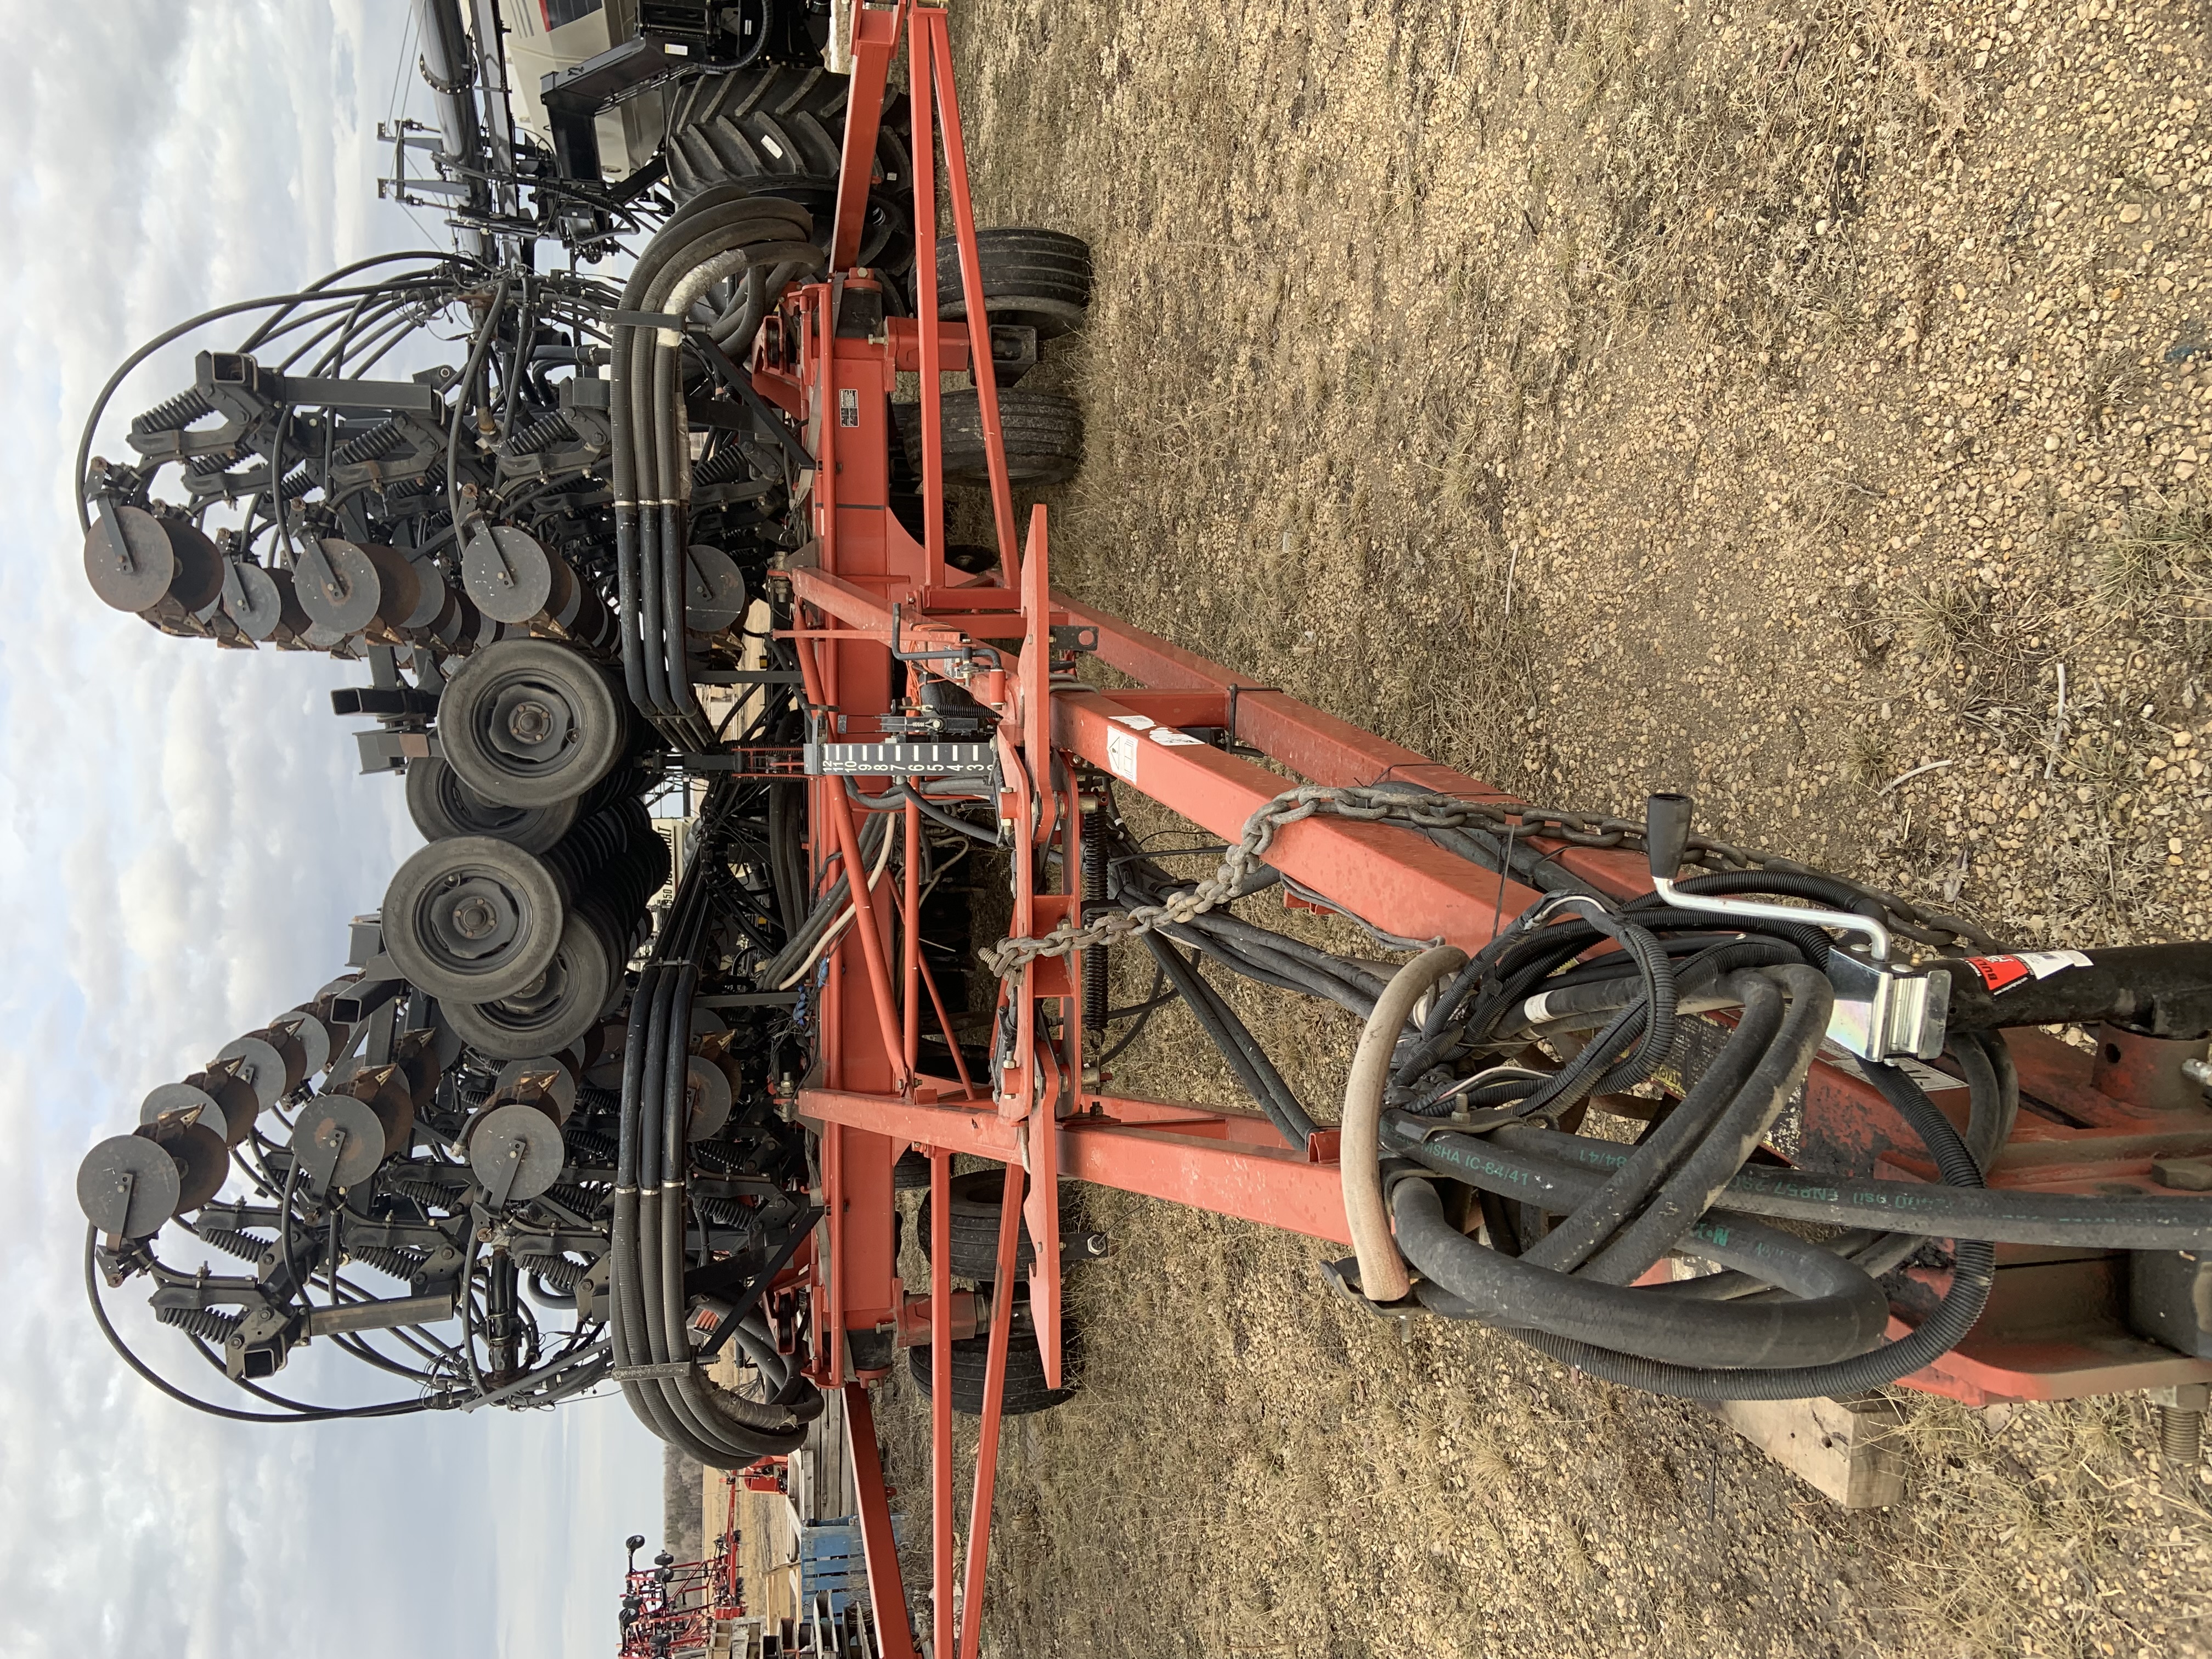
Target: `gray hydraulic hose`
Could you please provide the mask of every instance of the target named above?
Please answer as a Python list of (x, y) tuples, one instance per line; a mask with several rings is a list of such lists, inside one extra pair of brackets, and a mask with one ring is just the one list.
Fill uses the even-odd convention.
[(1466, 952), (1446, 945), (1426, 951), (1397, 971), (1377, 1000), (1364, 1027), (1347, 1078), (1340, 1123), (1340, 1177), (1347, 1223), (1358, 1265), (1361, 1294), (1376, 1303), (1396, 1303), (1411, 1293), (1411, 1280), (1391, 1231), (1382, 1188), (1378, 1143), (1381, 1115), (1396, 1047), (1415, 1004), (1438, 981), (1467, 964)]

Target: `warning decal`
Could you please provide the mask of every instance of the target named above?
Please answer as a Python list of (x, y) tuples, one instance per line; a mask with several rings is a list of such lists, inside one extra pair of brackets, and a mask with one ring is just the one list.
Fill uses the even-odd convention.
[(1968, 958), (1966, 964), (1977, 973), (1990, 993), (1998, 994), (2032, 980), (2039, 980), (2069, 968), (2087, 968), (2093, 965), (2091, 958), (2079, 951), (2062, 950)]

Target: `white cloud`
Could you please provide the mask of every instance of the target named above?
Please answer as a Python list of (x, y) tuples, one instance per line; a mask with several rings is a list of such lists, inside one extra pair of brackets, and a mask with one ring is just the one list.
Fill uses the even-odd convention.
[[(0, 0), (0, 148), (14, 160), (8, 207), (13, 257), (0, 302), (9, 494), (0, 526), (0, 1229), (13, 1291), (0, 1349), (0, 1590), (9, 1656), (376, 1654), (404, 1650), (600, 1655), (611, 1647), (622, 1535), (658, 1515), (658, 1449), (613, 1401), (551, 1414), (262, 1428), (213, 1422), (158, 1398), (106, 1352), (82, 1306), (74, 1170), (87, 1145), (135, 1120), (138, 1098), (320, 986), (343, 961), (346, 917), (372, 905), (412, 836), (392, 785), (356, 776), (353, 748), (325, 694), (355, 676), (323, 659), (170, 641), (100, 605), (82, 580), (70, 480), (78, 422), (114, 363), (140, 340), (201, 307), (291, 286), (361, 253), (420, 242), (408, 219), (374, 201), (376, 123), (386, 114), (407, 9), (361, 0), (138, 0), (70, 7)], [(112, 1300), (119, 1325), (174, 1378), (198, 1364), (129, 1290)], [(125, 388), (112, 426), (186, 382), (191, 346), (165, 351)], [(316, 1397), (374, 1388), (310, 1352), (283, 1375), (286, 1390)]]

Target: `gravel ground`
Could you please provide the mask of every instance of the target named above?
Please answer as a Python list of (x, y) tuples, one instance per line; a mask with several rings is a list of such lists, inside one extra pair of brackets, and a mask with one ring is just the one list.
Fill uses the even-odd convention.
[[(2202, 933), (2207, 921), (2212, 444), (2212, 151), (2203, 6), (1477, 4), (1454, 9), (965, 0), (954, 21), (982, 218), (1075, 229), (1097, 251), (1093, 325), (1037, 373), (1085, 403), (1088, 461), (1050, 501), (1062, 583), (1251, 674), (1548, 804), (1621, 810), (1656, 786), (1692, 790), (1705, 829), (1951, 902), (2021, 942), (2110, 942)], [(2198, 1654), (2212, 1651), (2212, 1537), (2200, 1473), (2160, 1473), (2135, 1401), (1978, 1413), (1914, 1398), (1912, 1493), (1892, 1512), (1840, 1513), (1688, 1407), (1611, 1390), (1478, 1333), (1378, 1328), (1330, 1302), (1301, 1241), (1096, 1192), (1085, 1200), (1119, 1250), (1072, 1291), (1091, 1358), (1081, 1399), (1010, 1434), (986, 1651), (1000, 1655)], [(1307, 1098), (1329, 1098), (1350, 1048), (1344, 1019), (1246, 1002)], [(1233, 1098), (1184, 1025), (1168, 1020), (1133, 1052), (1120, 1087)], [(915, 1401), (897, 1384), (883, 1418), (907, 1486), (925, 1489)]]

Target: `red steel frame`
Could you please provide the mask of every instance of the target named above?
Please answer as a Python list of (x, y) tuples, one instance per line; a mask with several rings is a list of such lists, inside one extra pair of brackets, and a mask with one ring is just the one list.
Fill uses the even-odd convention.
[[(1109, 775), (1228, 841), (1285, 784), (1280, 774), (1197, 741), (1158, 741), (1183, 726), (1218, 727), (1310, 782), (1339, 786), (1403, 780), (1461, 798), (1508, 802), (1516, 798), (1049, 590), (1047, 511), (1034, 507), (1019, 538), (991, 373), (976, 374), (1000, 562), (996, 578), (969, 577), (945, 566), (940, 374), (968, 371), (988, 325), (945, 13), (903, 1), (860, 9), (830, 276), (789, 297), (755, 365), (755, 385), (801, 422), (816, 459), (810, 545), (788, 571), (807, 700), (865, 728), (910, 691), (915, 667), (890, 653), (988, 643), (1000, 653), (966, 687), (999, 715), (1000, 820), (1080, 868), (1080, 775)], [(1041, 958), (1006, 982), (1018, 1028), (1004, 1070), (990, 1079), (930, 1077), (917, 1066), (922, 1020), (951, 1024), (917, 947), (917, 889), (876, 894), (854, 879), (854, 925), (828, 960), (817, 1012), (823, 1065), (796, 1104), (820, 1135), (828, 1245), (805, 1267), (815, 1311), (811, 1375), (843, 1390), (862, 1491), (861, 1518), (884, 1653), (896, 1659), (913, 1650), (865, 1384), (849, 1371), (843, 1333), (893, 1327), (908, 1295), (896, 1276), (891, 1164), (907, 1146), (927, 1152), (934, 1199), (931, 1309), (951, 1310), (948, 1181), (955, 1153), (1006, 1164), (997, 1284), (1012, 1285), (1019, 1216), (1036, 1243), (1027, 1294), (1048, 1381), (1060, 1376), (1058, 1178), (1085, 1180), (1347, 1244), (1334, 1130), (1294, 1149), (1260, 1115), (1121, 1097), (1084, 1072), (1080, 959)], [(2004, 1248), (1990, 1310), (1966, 1344), (1906, 1384), (1970, 1401), (2064, 1397), (2212, 1378), (2212, 1368), (2132, 1337), (2118, 1320), (2113, 1254)], [(1478, 949), (1537, 896), (1392, 827), (1316, 816), (1282, 830), (1268, 855), (1283, 874), (1387, 932)], [(1991, 1173), (1991, 1184), (2062, 1190), (2149, 1186), (2152, 1156), (2212, 1149), (2202, 1113), (2147, 1111), (2091, 1088), (2087, 1058), (2053, 1038), (2011, 1033), (2029, 1108)], [(986, 1387), (957, 1631), (950, 1342), (933, 1345), (933, 1619), (935, 1654), (975, 1654), (1013, 1297), (993, 1298)], [(889, 70), (909, 29), (917, 313), (865, 339), (837, 332), (843, 298), (875, 283), (855, 262)], [(1821, 1062), (1806, 1087), (1801, 1160), (1826, 1170), (1923, 1180), (1917, 1141), (1854, 1069)], [(899, 372), (919, 374), (926, 531), (917, 542), (890, 512), (888, 404)], [(808, 782), (813, 856), (860, 871), (860, 836), (840, 779)], [(1109, 692), (1052, 681), (1054, 628), (1094, 629), (1097, 655), (1139, 688)], [(1621, 898), (1650, 890), (1642, 854), (1540, 842), (1568, 870)], [(1080, 913), (1077, 897), (1036, 890), (1036, 858), (1016, 857), (1012, 933), (1035, 936)], [(969, 319), (939, 321), (937, 289), (939, 143)]]

